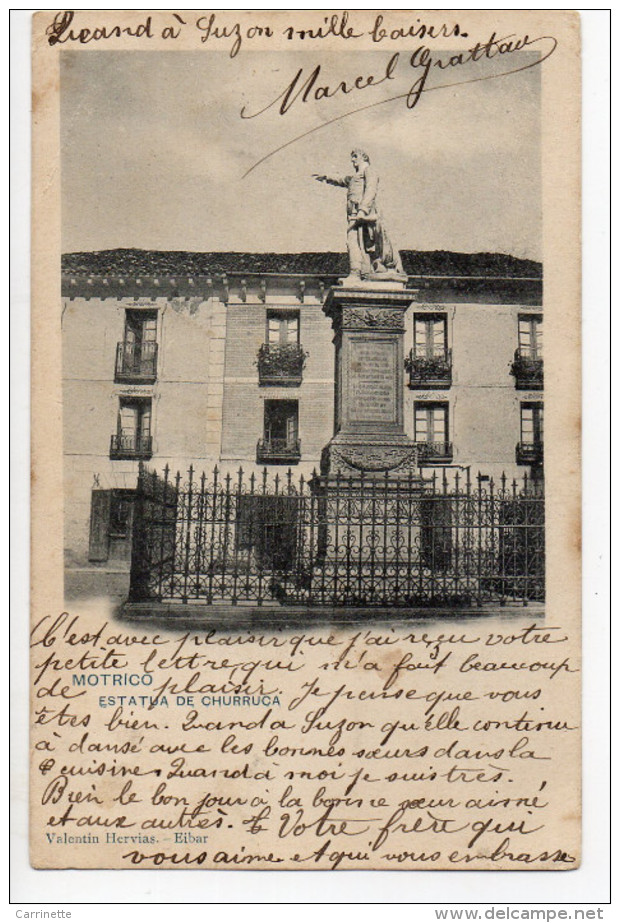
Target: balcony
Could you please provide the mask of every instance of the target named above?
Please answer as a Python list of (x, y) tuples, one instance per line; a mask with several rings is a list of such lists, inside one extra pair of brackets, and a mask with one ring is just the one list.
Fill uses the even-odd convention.
[(146, 436), (135, 434), (116, 434), (111, 436), (110, 449), (110, 458), (114, 460), (147, 460), (151, 458), (152, 454), (152, 436)]
[(279, 386), (292, 387), (301, 385), (307, 353), (297, 344), (274, 345), (265, 343), (259, 348), (257, 361), (259, 376), (259, 384), (263, 386)]
[(533, 358), (530, 354), (520, 349), (516, 349), (514, 356), (514, 360), (511, 367), (511, 373), (515, 378), (515, 386), (517, 390), (542, 390), (544, 381), (543, 368), (543, 358)]
[(452, 384), (452, 351), (448, 349), (435, 355), (429, 356), (422, 352), (412, 350), (406, 361), (406, 369), (409, 374), (409, 388), (414, 389), (449, 389)]
[(453, 458), (453, 444), (450, 442), (416, 442), (416, 447), (418, 455), (418, 462), (419, 466), (442, 464), (450, 463)]
[(542, 442), (538, 441), (529, 443), (523, 442), (519, 442), (516, 446), (516, 463), (519, 465), (528, 465), (537, 467), (542, 466), (544, 458), (544, 447)]
[(131, 343), (121, 342), (117, 344), (115, 375), (115, 381), (122, 382), (153, 383), (157, 377), (157, 366), (158, 344), (153, 342), (144, 343), (140, 346)]
[(259, 440), (257, 446), (257, 463), (262, 464), (297, 464), (301, 458), (301, 444), (299, 439), (276, 439), (272, 438)]

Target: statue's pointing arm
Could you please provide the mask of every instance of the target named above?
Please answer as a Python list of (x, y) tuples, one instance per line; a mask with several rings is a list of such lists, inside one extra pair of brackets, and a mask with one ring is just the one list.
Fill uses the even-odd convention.
[(313, 178), (314, 178), (318, 181), (337, 186), (344, 187), (348, 187), (348, 177), (331, 177), (326, 175), (312, 174)]

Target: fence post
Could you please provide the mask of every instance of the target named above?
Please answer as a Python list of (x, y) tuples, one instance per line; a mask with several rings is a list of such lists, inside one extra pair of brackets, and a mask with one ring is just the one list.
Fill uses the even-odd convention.
[(143, 462), (140, 462), (138, 472), (132, 524), (132, 545), (130, 575), (129, 602), (139, 602), (148, 599), (148, 567), (144, 559), (145, 553), (144, 545), (146, 540), (144, 517), (144, 490), (145, 468)]
[(206, 476), (204, 471), (202, 471), (200, 480), (198, 508), (198, 519), (196, 529), (196, 546), (194, 560), (195, 581), (193, 588), (193, 594), (196, 599), (200, 598), (201, 576), (204, 571), (203, 551), (205, 523), (205, 490)]
[(207, 603), (212, 604), (214, 599), (213, 588), (215, 563), (214, 552), (215, 540), (216, 518), (218, 475), (218, 468), (215, 464), (213, 471), (213, 484), (211, 492), (211, 519), (210, 542), (209, 556), (208, 577)]
[(184, 547), (183, 552), (183, 581), (182, 602), (187, 605), (188, 599), (188, 588), (190, 565), (190, 550), (192, 542), (192, 536), (191, 532), (192, 526), (193, 482), (193, 465), (190, 465), (188, 472), (188, 487), (186, 493), (186, 521), (183, 539)]
[(523, 545), (524, 546), (523, 553), (523, 598), (524, 606), (528, 606), (529, 594), (528, 580), (529, 568), (529, 549), (528, 545), (529, 535), (529, 517), (530, 495), (527, 472), (524, 472), (524, 481), (521, 500), (523, 508), (523, 530), (524, 534)]
[(477, 603), (479, 607), (482, 606), (481, 584), (482, 580), (482, 475), (478, 471), (477, 480), (477, 539), (478, 543), (477, 566)]
[(235, 534), (234, 547), (233, 570), (233, 582), (231, 598), (232, 605), (238, 604), (238, 566), (239, 544), (239, 538), (237, 532), (240, 521), (240, 513), (243, 475), (243, 470), (240, 466), (237, 476), (237, 484), (235, 502)]
[[(496, 563), (496, 528), (495, 489), (494, 480), (492, 477), (489, 482), (490, 486), (489, 502), (490, 504), (490, 533), (491, 543), (490, 557), (492, 573), (495, 571)], [(503, 588), (500, 591), (500, 606), (505, 606), (505, 599), (503, 595)], [(491, 587), (493, 582), (489, 581)], [(500, 589), (502, 586), (500, 580)]]

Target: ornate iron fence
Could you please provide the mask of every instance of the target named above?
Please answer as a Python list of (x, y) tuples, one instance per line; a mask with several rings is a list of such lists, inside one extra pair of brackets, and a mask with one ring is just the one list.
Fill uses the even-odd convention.
[(183, 602), (383, 607), (463, 606), (544, 599), (544, 497), (541, 484), (524, 476), (520, 483), (456, 474), (450, 485), (446, 476), (422, 481), (413, 474), (408, 478), (330, 477), (294, 478), (290, 469), (286, 475), (224, 474), (215, 468), (211, 477), (190, 470), (186, 479), (165, 469), (162, 477), (140, 466), (134, 516), (130, 600), (179, 600)]

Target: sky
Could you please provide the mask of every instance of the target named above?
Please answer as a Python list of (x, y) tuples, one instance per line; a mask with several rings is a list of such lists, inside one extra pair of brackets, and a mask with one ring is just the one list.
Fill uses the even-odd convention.
[[(159, 250), (285, 252), (345, 250), (345, 190), (315, 182), (311, 173), (344, 174), (350, 170), (350, 150), (358, 146), (367, 151), (380, 176), (381, 205), (388, 231), (398, 249), (506, 252), (518, 257), (540, 259), (542, 246), (540, 154), (540, 68), (424, 93), (413, 110), (401, 99), (382, 101), (407, 91), (418, 75), (402, 54), (391, 81), (330, 99), (298, 101), (282, 116), (274, 105), (257, 118), (240, 118), (263, 109), (283, 91), (301, 67), (305, 78), (320, 63), (320, 84), (333, 86), (359, 75), (384, 75), (391, 53), (383, 50), (330, 53), (242, 51), (232, 60), (224, 51), (61, 51), (62, 248), (66, 252), (128, 247)], [(509, 69), (514, 63), (501, 60), (459, 69), (459, 80)], [(257, 161), (301, 134), (319, 128), (273, 155), (243, 177)], [(430, 75), (428, 86), (455, 80), (453, 72)], [(377, 102), (382, 104), (326, 124), (353, 109)]]

